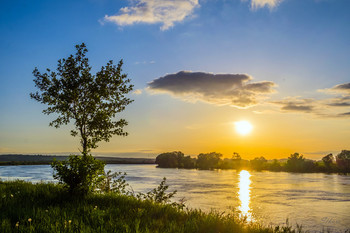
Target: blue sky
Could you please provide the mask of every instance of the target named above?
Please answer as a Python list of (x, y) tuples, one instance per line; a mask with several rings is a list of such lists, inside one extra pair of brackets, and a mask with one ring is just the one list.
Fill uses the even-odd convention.
[[(188, 127), (197, 122), (208, 125), (212, 122), (229, 121), (229, 115), (234, 122), (236, 116), (262, 122), (275, 118), (279, 122), (293, 122), (304, 127), (316, 124), (309, 129), (316, 134), (304, 134), (315, 138), (320, 132), (314, 129), (321, 128), (329, 133), (329, 138), (313, 141), (309, 149), (297, 140), (290, 147), (282, 146), (269, 147), (272, 154), (287, 154), (294, 149), (304, 153), (313, 153), (339, 150), (348, 144), (345, 140), (324, 145), (323, 140), (328, 141), (342, 128), (341, 136), (350, 136), (349, 118), (336, 116), (347, 116), (350, 108), (324, 108), (324, 102), (338, 101), (340, 97), (347, 99), (350, 91), (343, 89), (335, 95), (323, 90), (340, 91), (334, 86), (350, 83), (350, 2), (346, 0), (191, 0), (174, 1), (146, 0), (129, 1), (125, 0), (47, 1), (12, 1), (2, 0), (1, 4), (0, 71), (0, 153), (53, 153), (78, 151), (77, 140), (70, 138), (68, 129), (56, 130), (47, 126), (51, 118), (40, 113), (44, 107), (29, 98), (29, 93), (35, 90), (31, 72), (37, 66), (42, 71), (47, 68), (55, 68), (58, 60), (74, 52), (74, 45), (84, 42), (88, 45), (90, 62), (95, 72), (110, 59), (117, 61), (124, 58), (124, 71), (128, 74), (139, 93), (131, 95), (136, 100), (123, 114), (130, 122), (130, 138), (116, 138), (109, 144), (101, 144), (97, 152), (106, 153), (150, 151), (155, 154), (167, 150), (186, 150), (191, 154), (213, 150), (230, 151), (229, 146), (214, 143), (211, 147), (204, 146), (209, 138), (195, 144), (202, 131), (190, 132), (175, 129)], [(195, 93), (197, 97), (183, 93), (176, 93), (167, 86), (154, 90), (147, 90), (148, 82), (181, 71), (187, 71), (220, 74), (246, 74), (253, 78), (251, 82), (269, 81), (276, 85), (265, 93), (250, 93), (259, 103), (248, 109), (240, 109), (235, 106), (217, 106), (217, 102), (202, 97), (209, 93)], [(193, 142), (192, 146), (183, 144), (185, 139), (161, 141), (175, 134), (178, 139), (184, 131), (188, 136), (187, 141)], [(237, 145), (244, 153), (251, 154), (258, 153), (243, 146)], [(255, 120), (257, 112), (261, 113), (266, 119)], [(145, 141), (149, 130), (156, 134)], [(173, 116), (179, 114), (188, 116), (180, 120)], [(223, 99), (232, 98), (224, 95)]]

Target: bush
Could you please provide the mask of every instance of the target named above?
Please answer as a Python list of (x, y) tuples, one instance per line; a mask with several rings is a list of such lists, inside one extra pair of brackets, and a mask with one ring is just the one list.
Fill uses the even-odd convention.
[(135, 196), (139, 199), (144, 200), (148, 200), (152, 202), (163, 204), (169, 204), (182, 210), (185, 206), (182, 199), (180, 202), (171, 202), (171, 198), (177, 193), (177, 190), (174, 191), (169, 193), (166, 193), (169, 187), (166, 183), (166, 178), (164, 177), (159, 186), (151, 191), (147, 192), (146, 194), (142, 193), (139, 193)]
[(103, 179), (104, 169), (105, 164), (101, 161), (96, 159), (91, 155), (85, 153), (81, 156), (76, 155), (72, 155), (65, 161), (59, 161), (55, 160), (51, 165), (54, 171), (54, 178), (59, 180), (60, 183), (64, 184), (66, 188), (68, 188), (69, 192), (80, 195), (85, 195), (90, 192), (94, 190), (97, 186)]
[(98, 186), (98, 190), (102, 193), (106, 193), (111, 192), (120, 194), (125, 195), (132, 195), (133, 193), (127, 190), (128, 185), (130, 184), (126, 183), (125, 176), (126, 178), (127, 173), (117, 172), (112, 173), (111, 169), (108, 172), (104, 174), (102, 181), (100, 182)]

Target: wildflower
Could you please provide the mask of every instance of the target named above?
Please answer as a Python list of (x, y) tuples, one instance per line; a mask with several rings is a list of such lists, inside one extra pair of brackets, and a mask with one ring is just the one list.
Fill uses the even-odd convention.
[(19, 222), (17, 222), (15, 226), (18, 227), (19, 227)]
[(28, 222), (31, 222), (33, 220), (30, 218), (29, 217)]
[(68, 223), (71, 224), (72, 220), (69, 220)]
[(94, 209), (95, 211), (97, 208), (97, 206), (95, 206)]
[(15, 197), (13, 195), (13, 194), (10, 194), (11, 198)]
[(48, 212), (47, 208), (45, 211), (46, 212)]

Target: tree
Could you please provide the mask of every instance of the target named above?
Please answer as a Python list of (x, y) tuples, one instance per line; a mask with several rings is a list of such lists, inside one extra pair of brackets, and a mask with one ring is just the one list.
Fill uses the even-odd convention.
[(350, 150), (342, 150), (336, 157), (336, 161), (337, 165), (341, 172), (348, 173), (350, 172)]
[(79, 135), (82, 148), (82, 156), (71, 155), (67, 161), (54, 161), (51, 165), (55, 171), (54, 178), (65, 184), (71, 193), (85, 194), (93, 190), (102, 180), (104, 173), (104, 163), (94, 158), (88, 153), (92, 149), (97, 147), (97, 143), (101, 141), (108, 141), (114, 135), (120, 135), (125, 136), (128, 134), (122, 128), (128, 124), (124, 118), (117, 121), (112, 120), (116, 114), (124, 110), (126, 106), (133, 101), (125, 96), (133, 89), (133, 85), (129, 84), (130, 80), (126, 74), (122, 74), (122, 68), (123, 62), (121, 59), (116, 67), (111, 60), (94, 75), (90, 73), (91, 69), (86, 54), (88, 51), (84, 43), (80, 45), (76, 45), (76, 51), (75, 55), (71, 55), (66, 59), (59, 59), (56, 73), (47, 68), (47, 72), (41, 73), (36, 67), (33, 72), (35, 85), (39, 90), (30, 94), (31, 98), (43, 104), (49, 105), (47, 109), (43, 110), (43, 113), (49, 115), (55, 113), (59, 116), (49, 124), (57, 128), (62, 125), (66, 125), (73, 119), (75, 128), (71, 131), (71, 135), (75, 136)]
[(233, 152), (233, 154), (231, 158), (232, 168), (235, 169), (241, 169), (242, 166), (241, 161), (242, 163), (242, 158), (239, 153), (235, 152)]
[(331, 153), (327, 155), (322, 158), (322, 160), (324, 164), (324, 165), (328, 172), (330, 172), (332, 170), (332, 166), (334, 162), (334, 157), (332, 153)]
[(276, 159), (275, 159), (270, 163), (268, 164), (268, 168), (273, 171), (281, 171), (282, 169), (280, 162)]
[(129, 84), (130, 80), (126, 74), (122, 74), (122, 67), (123, 63), (122, 59), (116, 67), (111, 60), (94, 75), (90, 73), (91, 69), (86, 54), (88, 51), (84, 43), (80, 45), (76, 45), (76, 55), (71, 55), (66, 59), (59, 59), (56, 73), (48, 68), (46, 73), (40, 73), (36, 67), (33, 72), (35, 85), (40, 91), (29, 94), (31, 98), (41, 103), (50, 106), (42, 112), (47, 115), (55, 113), (59, 116), (49, 124), (59, 129), (60, 125), (65, 125), (74, 120), (75, 129), (71, 130), (71, 135), (75, 136), (79, 135), (83, 154), (88, 153), (92, 148), (96, 148), (99, 141), (108, 141), (114, 135), (121, 135), (126, 137), (127, 133), (123, 131), (123, 127), (127, 125), (127, 121), (123, 118), (118, 121), (112, 121), (116, 114), (124, 110), (126, 106), (133, 101), (124, 96), (133, 89), (133, 85)]
[(260, 171), (266, 168), (267, 161), (262, 155), (261, 157), (257, 157), (250, 161), (251, 165), (251, 167), (255, 170)]
[(184, 159), (184, 154), (180, 151), (172, 151), (174, 152), (169, 152), (163, 153), (157, 156), (155, 162), (159, 167), (164, 168), (179, 168), (179, 167), (183, 168), (183, 164), (182, 160)]
[(287, 170), (289, 171), (296, 172), (300, 172), (304, 170), (304, 166), (305, 158), (304, 159), (303, 155), (299, 155), (299, 153), (293, 153), (295, 154), (291, 154), (290, 158), (289, 156), (286, 165)]
[(198, 155), (197, 162), (197, 167), (201, 169), (209, 169), (218, 168), (219, 162), (221, 161), (221, 157), (224, 156), (220, 153), (215, 152), (212, 152), (208, 153), (202, 153)]

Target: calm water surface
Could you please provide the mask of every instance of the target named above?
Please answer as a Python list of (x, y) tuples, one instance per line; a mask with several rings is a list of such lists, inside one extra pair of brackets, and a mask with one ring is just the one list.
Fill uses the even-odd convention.
[[(192, 208), (199, 208), (205, 211), (214, 210), (229, 213), (234, 210), (238, 211), (250, 221), (257, 221), (267, 225), (282, 225), (286, 223), (286, 218), (294, 227), (297, 223), (303, 225), (303, 229), (311, 231), (331, 230), (335, 232), (341, 232), (350, 228), (350, 176), (331, 174), (298, 174), (279, 172), (255, 172), (228, 170), (218, 170), (214, 171), (202, 170), (170, 169), (157, 168), (153, 165), (106, 165), (106, 170), (127, 172), (127, 181), (135, 192), (146, 192), (158, 186), (164, 176), (166, 177), (171, 191), (176, 189), (178, 192), (174, 200), (185, 199), (186, 206)], [(35, 165), (31, 166), (0, 166), (0, 179), (5, 180), (19, 179), (36, 182), (41, 181), (53, 181), (51, 167), (47, 165)]]

